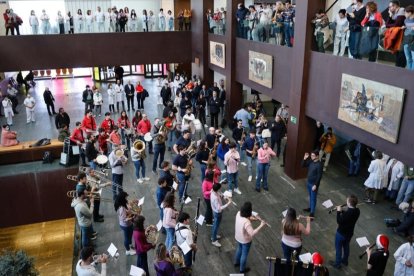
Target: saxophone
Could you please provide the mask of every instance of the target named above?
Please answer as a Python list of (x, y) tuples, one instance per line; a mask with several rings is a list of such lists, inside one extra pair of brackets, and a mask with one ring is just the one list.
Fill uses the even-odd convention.
[(258, 152), (258, 148), (259, 148), (256, 142), (255, 143), (252, 150), (252, 158), (256, 158)]
[(192, 164), (191, 159), (195, 156), (197, 149), (195, 144), (197, 143), (194, 141), (193, 140), (188, 148), (186, 153), (188, 161), (186, 168), (186, 170), (185, 175), (188, 176), (190, 175), (192, 170), (194, 167), (193, 162)]
[(168, 129), (166, 126), (166, 122), (164, 119), (161, 123), (158, 133), (158, 135), (156, 137), (158, 143), (161, 144), (165, 142), (166, 140)]

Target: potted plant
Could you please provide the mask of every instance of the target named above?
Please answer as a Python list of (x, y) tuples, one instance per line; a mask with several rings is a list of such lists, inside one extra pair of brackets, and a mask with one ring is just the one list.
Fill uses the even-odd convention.
[(40, 275), (34, 265), (34, 258), (27, 255), (25, 251), (21, 250), (16, 251), (12, 251), (4, 250), (0, 256), (0, 276), (18, 276), (22, 275), (29, 276), (35, 276)]

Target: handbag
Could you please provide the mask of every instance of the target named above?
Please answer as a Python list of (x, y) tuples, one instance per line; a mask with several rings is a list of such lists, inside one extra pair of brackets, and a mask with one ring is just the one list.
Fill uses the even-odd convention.
[(264, 129), (262, 132), (262, 138), (270, 138), (271, 137), (271, 133), (269, 129)]
[(145, 88), (143, 92), (144, 94), (145, 99), (147, 97), (149, 97), (149, 94), (147, 90)]

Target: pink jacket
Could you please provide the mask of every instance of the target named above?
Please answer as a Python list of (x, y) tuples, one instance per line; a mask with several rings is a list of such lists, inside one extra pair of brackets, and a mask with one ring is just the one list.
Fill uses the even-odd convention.
[(269, 146), (266, 150), (262, 148), (261, 147), (258, 151), (258, 162), (262, 164), (264, 163), (268, 163), (270, 162), (270, 158), (276, 156), (276, 154)]
[(17, 133), (14, 131), (7, 130), (4, 128), (2, 129), (1, 140), (1, 144), (3, 147), (7, 147), (12, 146), (19, 144), (19, 143), (16, 138), (17, 138)]
[(164, 208), (163, 213), (164, 214), (163, 219), (163, 227), (166, 228), (175, 228), (176, 225), (177, 213), (178, 215), (177, 211), (176, 211), (171, 208)]
[(213, 182), (212, 182), (205, 180), (204, 180), (202, 184), (202, 188), (203, 196), (204, 198), (210, 200), (210, 197), (213, 186)]

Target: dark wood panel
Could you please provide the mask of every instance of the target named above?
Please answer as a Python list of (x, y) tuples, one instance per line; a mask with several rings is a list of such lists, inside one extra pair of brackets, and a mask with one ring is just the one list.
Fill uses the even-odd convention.
[[(379, 64), (375, 64), (364, 61), (360, 61), (312, 52), (311, 54), (310, 71), (306, 108), (306, 114), (311, 117), (320, 120), (345, 134), (358, 140), (374, 148), (381, 150), (389, 155), (394, 156), (403, 162), (414, 166), (414, 157), (408, 149), (412, 148), (414, 144), (414, 131), (412, 119), (414, 116), (414, 98), (413, 94), (414, 84), (414, 80), (413, 73), (405, 69)], [(337, 120), (342, 73), (346, 73), (364, 78), (407, 89), (399, 136), (398, 143), (394, 144), (338, 119)]]
[[(4, 72), (34, 69), (42, 69), (72, 67), (79, 67), (133, 64), (168, 63), (183, 63), (191, 61), (191, 32), (139, 32), (135, 33), (104, 33), (65, 35), (46, 35), (8, 36), (0, 37), (0, 55), (2, 59), (0, 63), (0, 71)], [(166, 45), (173, 45), (173, 47), (166, 47)]]

